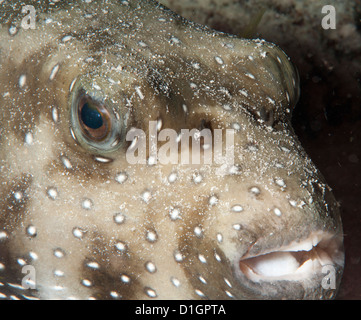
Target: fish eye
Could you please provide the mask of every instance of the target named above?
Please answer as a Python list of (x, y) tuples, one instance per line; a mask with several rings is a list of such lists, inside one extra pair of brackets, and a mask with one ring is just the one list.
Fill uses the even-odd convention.
[(109, 112), (104, 105), (95, 101), (90, 97), (86, 95), (79, 100), (78, 107), (78, 116), (81, 129), (85, 137), (91, 140), (98, 141), (103, 141), (109, 134), (112, 128), (110, 115)]
[(125, 103), (121, 95), (116, 98), (112, 97), (110, 93), (100, 88), (96, 90), (83, 79), (80, 79), (75, 85), (69, 100), (70, 109), (71, 135), (83, 148), (95, 154), (107, 154), (116, 150), (122, 146), (125, 139), (128, 116), (128, 110), (124, 107)]

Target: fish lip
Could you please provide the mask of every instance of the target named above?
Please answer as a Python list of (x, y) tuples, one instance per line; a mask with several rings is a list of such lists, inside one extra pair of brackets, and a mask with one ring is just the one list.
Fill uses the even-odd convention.
[(252, 248), (255, 244), (251, 245), (247, 251), (237, 262), (239, 272), (249, 280), (256, 283), (261, 282), (290, 281), (299, 281), (306, 280), (323, 273), (324, 266), (331, 266), (338, 270), (343, 269), (344, 262), (343, 239), (343, 235), (338, 233), (334, 234), (326, 231), (315, 231), (310, 233), (307, 237), (273, 249), (267, 249), (254, 255), (251, 254)]

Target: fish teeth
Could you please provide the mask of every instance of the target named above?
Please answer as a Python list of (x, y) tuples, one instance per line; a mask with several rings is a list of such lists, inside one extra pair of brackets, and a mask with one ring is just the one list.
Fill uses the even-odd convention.
[(321, 271), (321, 268), (326, 265), (334, 265), (338, 252), (334, 250), (335, 243), (337, 246), (337, 240), (331, 241), (334, 237), (330, 234), (319, 231), (313, 233), (305, 240), (292, 242), (288, 245), (284, 246), (272, 251), (265, 252), (254, 257), (250, 257), (242, 258), (239, 262), (240, 271), (249, 279), (254, 282), (265, 281), (279, 281), (283, 280), (292, 281), (297, 281), (309, 278), (311, 274), (314, 274)]

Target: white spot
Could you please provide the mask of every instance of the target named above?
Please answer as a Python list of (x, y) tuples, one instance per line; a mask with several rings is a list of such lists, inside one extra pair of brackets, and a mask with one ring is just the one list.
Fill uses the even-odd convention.
[(62, 277), (66, 274), (62, 271), (57, 269), (57, 270), (54, 271), (54, 276), (58, 277)]
[(157, 270), (155, 264), (151, 262), (147, 262), (145, 265), (146, 270), (151, 273), (155, 273)]
[(248, 93), (244, 90), (242, 89), (238, 91), (243, 95), (243, 96), (248, 97)]
[(250, 187), (250, 192), (255, 195), (259, 195), (261, 191), (260, 190), (258, 187), (252, 187), (251, 189)]
[(197, 84), (196, 84), (192, 82), (190, 84), (190, 88), (192, 89), (196, 89), (197, 88)]
[(96, 90), (100, 91), (101, 89), (101, 88), (98, 84), (94, 83), (92, 83), (92, 87)]
[(242, 227), (241, 224), (234, 224), (233, 227), (233, 229), (238, 231), (241, 230)]
[(58, 194), (57, 189), (53, 187), (51, 187), (47, 189), (47, 194), (50, 199), (55, 200), (57, 198)]
[(180, 44), (181, 42), (177, 37), (173, 36), (172, 36), (170, 40), (171, 43), (176, 44)]
[(8, 31), (11, 36), (12, 36), (16, 34), (18, 30), (16, 26), (11, 26)]
[(143, 47), (144, 48), (149, 46), (143, 41), (140, 41), (138, 42), (139, 46)]
[(114, 291), (111, 291), (110, 294), (111, 297), (115, 299), (117, 299), (121, 297), (118, 292)]
[(220, 233), (217, 234), (217, 239), (218, 243), (222, 243), (223, 241), (223, 235)]
[(113, 218), (113, 219), (116, 224), (120, 224), (124, 223), (126, 218), (124, 214), (122, 213), (116, 213)]
[(200, 275), (198, 278), (203, 284), (207, 284), (207, 282), (204, 277)]
[[(26, 265), (26, 261), (23, 259), (19, 258), (18, 260), (17, 258), (17, 263), (21, 266), (22, 266)], [(19, 288), (23, 289), (25, 288), (21, 287)]]
[(235, 205), (230, 209), (234, 212), (239, 212), (243, 211), (243, 207), (240, 205)]
[(277, 168), (284, 168), (284, 165), (280, 163), (276, 163), (275, 166)]
[(169, 215), (172, 221), (174, 221), (182, 218), (181, 217), (181, 216), (179, 208), (172, 208), (170, 211)]
[(154, 156), (149, 156), (147, 160), (147, 165), (150, 166), (154, 166), (157, 162), (157, 158)]
[(224, 278), (225, 283), (231, 288), (232, 288), (232, 286), (230, 282), (227, 278)]
[(228, 174), (232, 175), (236, 175), (240, 174), (241, 170), (240, 166), (238, 165), (234, 165), (230, 167), (228, 171)]
[(150, 191), (149, 190), (145, 190), (141, 195), (141, 199), (147, 204), (149, 203), (152, 197), (152, 195)]
[(172, 279), (170, 279), (173, 285), (178, 288), (180, 286), (180, 282), (177, 278), (173, 277), (170, 278)]
[(63, 251), (61, 248), (58, 248), (53, 251), (55, 252), (53, 252), (55, 257), (59, 258), (63, 258), (65, 255), (64, 249)]
[(195, 235), (199, 238), (202, 237), (203, 233), (203, 231), (201, 227), (200, 226), (196, 226), (194, 229), (194, 231)]
[(115, 179), (119, 184), (122, 184), (123, 183), (128, 179), (128, 175), (124, 172), (119, 172), (121, 173), (116, 174)]
[(205, 264), (206, 262), (207, 264), (207, 261), (205, 257), (203, 256), (205, 255), (200, 254), (199, 253), (198, 258), (200, 261), (201, 262)]
[(82, 239), (83, 238), (85, 234), (85, 230), (82, 229), (78, 227), (74, 227), (72, 231), (73, 236), (79, 239)]
[(231, 128), (235, 130), (238, 131), (242, 129), (241, 125), (239, 123), (235, 122), (236, 123), (232, 123), (231, 127), (233, 127)]
[(234, 44), (230, 43), (224, 43), (223, 46), (229, 49), (233, 49), (234, 48)]
[(8, 234), (4, 231), (0, 231), (0, 241), (6, 240), (8, 238)]
[(224, 63), (223, 59), (221, 57), (217, 56), (216, 55), (215, 60), (218, 64), (223, 65)]
[(93, 208), (93, 204), (92, 200), (87, 198), (88, 199), (84, 199), (82, 202), (82, 204), (81, 204), (83, 209), (87, 210), (91, 210)]
[(144, 96), (142, 92), (140, 87), (138, 85), (137, 87), (136, 85), (135, 90), (141, 100), (145, 99), (144, 98)]
[(200, 184), (198, 183), (202, 182), (203, 178), (204, 177), (200, 174), (193, 174), (193, 182), (196, 184)]
[(273, 98), (267, 97), (267, 100), (273, 105), (275, 105), (275, 100), (271, 99)]
[(290, 153), (290, 149), (287, 148), (283, 146), (281, 146), (280, 149), (286, 153)]
[(90, 63), (96, 60), (92, 57), (88, 57), (83, 60), (87, 63)]
[(275, 179), (275, 182), (278, 186), (282, 187), (286, 187), (286, 185), (283, 179)]
[(293, 200), (289, 200), (290, 205), (293, 207), (297, 207), (297, 201)]
[(213, 206), (217, 204), (218, 202), (218, 197), (214, 195), (212, 195), (209, 199), (208, 201), (209, 205)]
[(31, 237), (35, 237), (37, 234), (37, 230), (35, 226), (31, 225), (29, 225), (26, 229), (26, 231), (27, 235)]
[(225, 290), (225, 292), (230, 298), (234, 298), (234, 296), (227, 290)]
[(201, 297), (205, 297), (204, 293), (200, 290), (199, 289), (195, 289), (195, 293), (199, 296)]
[(283, 213), (279, 210), (281, 209), (276, 208), (275, 207), (273, 211), (277, 216), (281, 216), (282, 214)]
[(187, 114), (188, 110), (187, 105), (183, 104), (182, 103), (182, 108), (185, 114), (186, 112)]
[(198, 62), (194, 62), (191, 64), (194, 69), (199, 70), (200, 68), (200, 64)]
[(72, 169), (72, 165), (68, 158), (64, 156), (63, 157), (62, 155), (61, 160), (66, 169)]
[[(56, 285), (52, 288), (56, 291), (60, 291), (64, 290), (64, 287), (60, 285)], [(71, 297), (67, 297), (67, 299), (71, 300), (73, 298)], [(74, 298), (73, 299), (74, 301)]]
[(66, 42), (70, 41), (70, 40), (74, 38), (70, 35), (66, 35), (68, 36), (63, 37), (61, 41), (65, 43)]
[(175, 261), (180, 262), (182, 262), (184, 258), (184, 257), (179, 251), (175, 251), (174, 254)]
[(52, 112), (52, 118), (54, 123), (57, 123), (59, 119), (59, 117), (58, 110), (56, 106), (53, 106), (52, 109), (51, 114)]
[(54, 80), (55, 77), (60, 67), (60, 65), (58, 64), (54, 66), (50, 74), (49, 78), (51, 81)]
[(153, 298), (157, 297), (157, 295), (156, 291), (150, 288), (145, 288), (145, 291), (147, 295), (151, 298)]
[(162, 128), (163, 123), (161, 118), (158, 118), (157, 121), (157, 126), (156, 124), (157, 132), (159, 132)]
[(223, 104), (222, 107), (225, 111), (229, 111), (232, 110), (232, 106), (229, 104)]
[(154, 231), (148, 231), (146, 235), (146, 237), (147, 241), (151, 242), (155, 242), (156, 241), (158, 237), (156, 232)]
[(95, 155), (94, 160), (102, 163), (108, 163), (112, 162), (112, 159), (110, 158), (98, 156), (96, 156)]
[(121, 277), (120, 276), (122, 282), (125, 283), (129, 283), (131, 281), (130, 277), (124, 274), (122, 274)]
[(126, 244), (123, 242), (120, 241), (116, 243), (115, 246), (116, 249), (121, 252), (125, 252), (126, 250)]
[(87, 268), (88, 267), (91, 269), (99, 269), (100, 266), (99, 265), (97, 262), (91, 261), (93, 262), (88, 262), (87, 264)]
[(81, 283), (83, 283), (81, 284), (85, 286), (88, 287), (92, 286), (92, 282), (91, 281), (87, 279), (83, 279)]
[(25, 143), (28, 145), (32, 145), (34, 140), (33, 135), (31, 132), (27, 132), (25, 135)]
[(23, 196), (23, 193), (20, 191), (16, 191), (15, 190), (14, 195), (15, 200), (19, 201), (22, 200)]
[(26, 75), (24, 74), (20, 76), (19, 79), (19, 86), (21, 89), (24, 88), (25, 84), (26, 86)]
[(249, 77), (251, 79), (255, 80), (255, 76), (252, 74), (247, 72), (246, 74), (245, 72), (245, 76)]
[(168, 176), (168, 182), (170, 183), (174, 183), (176, 181), (178, 177), (177, 173), (174, 172), (172, 173)]

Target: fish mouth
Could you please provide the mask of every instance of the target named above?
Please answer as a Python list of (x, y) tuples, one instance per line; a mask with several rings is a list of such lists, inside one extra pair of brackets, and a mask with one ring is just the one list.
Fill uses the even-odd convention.
[(248, 252), (239, 261), (239, 268), (242, 274), (252, 282), (262, 282), (287, 281), (299, 281), (306, 280), (323, 273), (324, 266), (334, 266), (334, 268), (342, 268), (344, 263), (343, 243), (341, 235), (333, 235), (327, 232), (313, 232), (305, 239), (298, 241), (294, 241), (287, 245), (273, 250), (268, 250), (252, 257)]

